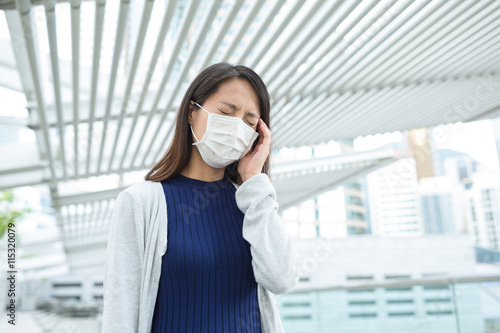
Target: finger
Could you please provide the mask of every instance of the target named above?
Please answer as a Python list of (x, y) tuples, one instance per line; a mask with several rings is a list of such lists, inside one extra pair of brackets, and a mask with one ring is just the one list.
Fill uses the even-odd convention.
[(263, 143), (264, 135), (265, 134), (261, 133), (260, 134), (258, 137), (258, 141), (256, 147), (256, 148)]
[(262, 143), (268, 147), (270, 147), (271, 135), (271, 133), (269, 129), (263, 120), (261, 118), (261, 123), (263, 127), (262, 128), (263, 133), (264, 133), (262, 142), (264, 142)]
[(267, 132), (265, 133), (269, 135), (270, 135), (270, 129), (268, 128), (266, 123), (261, 119), (261, 122), (263, 127), (263, 131)]
[(263, 122), (261, 118), (259, 118), (259, 123), (258, 130), (259, 134), (258, 139), (258, 144), (262, 143), (263, 139), (265, 135), (264, 131)]

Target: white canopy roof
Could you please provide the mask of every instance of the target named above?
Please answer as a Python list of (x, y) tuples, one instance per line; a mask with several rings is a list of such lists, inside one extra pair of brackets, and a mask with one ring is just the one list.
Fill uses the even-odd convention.
[[(105, 232), (112, 201), (123, 187), (102, 191), (68, 195), (61, 189), (71, 181), (147, 170), (161, 157), (172, 136), (178, 106), (187, 86), (202, 69), (213, 63), (222, 61), (249, 66), (262, 76), (272, 97), (271, 125), (275, 149), (318, 144), (334, 140), (348, 140), (361, 136), (490, 118), (500, 115), (500, 1), (423, 1), (321, 1), (278, 0), (232, 1), (99, 1), (0, 0), (0, 24), (8, 29), (7, 39), (0, 38), (0, 85), (25, 94), (30, 118), (15, 121), (36, 131), (37, 142), (33, 145), (0, 145), (0, 154), (11, 157), (0, 166), (0, 188), (47, 183), (51, 189), (68, 257), (75, 268), (89, 264), (101, 264), (106, 238), (95, 238)], [(272, 165), (281, 209), (291, 206), (394, 160), (392, 152), (378, 152)], [(69, 207), (78, 203), (89, 207), (84, 214), (71, 214)], [(3, 123), (14, 121), (2, 118)]]

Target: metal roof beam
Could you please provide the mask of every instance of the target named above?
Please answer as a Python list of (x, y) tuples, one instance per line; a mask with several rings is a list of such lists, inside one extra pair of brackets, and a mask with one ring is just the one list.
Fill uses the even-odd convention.
[[(174, 47), (173, 47), (161, 82), (159, 86), (158, 92), (152, 106), (152, 112), (156, 112), (162, 95), (165, 87), (170, 78), (174, 64), (177, 60), (192, 21), (195, 15), (194, 15), (199, 5), (199, 1), (191, 1), (183, 11), (181, 21), (178, 25), (181, 27), (179, 32), (175, 37)], [(139, 142), (143, 144), (146, 133), (154, 133), (152, 136), (151, 141), (143, 146), (145, 149), (145, 153), (139, 165), (145, 165), (145, 161), (159, 134), (160, 129), (164, 125), (164, 121), (167, 115), (167, 108), (161, 112), (161, 116), (159, 122), (157, 122), (156, 130), (152, 132), (148, 122), (148, 123), (143, 129)], [(139, 153), (140, 145), (138, 145), (135, 152), (131, 157), (131, 161), (130, 165), (133, 165)], [(148, 120), (152, 119), (148, 117)]]
[(98, 82), (99, 80), (99, 68), (101, 55), (101, 51), (103, 30), (104, 16), (106, 0), (100, 0), (95, 2), (95, 14), (94, 37), (92, 68), (92, 74), (90, 94), (89, 115), (88, 137), (87, 144), (87, 152), (86, 161), (85, 176), (89, 177), (89, 171), (90, 161), (92, 157), (92, 153), (91, 152), (95, 117), (96, 99)]
[[(261, 62), (257, 65), (256, 71), (263, 74), (263, 80), (269, 86), (272, 82), (273, 75), (271, 75), (270, 68), (274, 68), (273, 74), (277, 72), (279, 73), (289, 64), (282, 62), (280, 65), (278, 60), (283, 58), (293, 41), (306, 29), (307, 25), (311, 22), (313, 17), (319, 10), (324, 3), (323, 1), (315, 1), (312, 6), (296, 25), (284, 41), (280, 43), (276, 43), (274, 48), (266, 51), (270, 54), (267, 57), (263, 58)], [(289, 56), (288, 61), (292, 60)], [(296, 13), (300, 15), (301, 11)], [(310, 2), (306, 4), (312, 3)], [(275, 46), (279, 45), (279, 47)]]
[(274, 6), (269, 10), (267, 15), (265, 19), (259, 27), (258, 30), (254, 33), (252, 39), (246, 44), (245, 48), (234, 62), (238, 64), (245, 63), (246, 59), (255, 46), (257, 45), (259, 40), (262, 39), (265, 34), (265, 32), (287, 0), (277, 0), (274, 4)]
[(54, 207), (59, 207), (63, 206), (79, 204), (83, 204), (89, 202), (104, 200), (110, 200), (116, 198), (120, 192), (129, 186), (106, 190), (91, 192), (69, 195), (61, 195), (52, 197)]
[[(381, 50), (387, 48), (395, 43), (398, 39), (391, 34), (403, 27), (410, 31), (411, 29), (416, 27), (424, 20), (425, 16), (417, 16), (430, 2), (430, 0), (426, 0), (418, 3), (413, 3), (414, 6), (408, 8), (409, 13), (407, 17), (401, 17), (396, 21), (394, 25), (389, 25), (376, 35), (382, 35), (384, 36), (384, 40), (391, 37), (390, 42), (384, 44), (384, 48), (380, 47), (376, 49), (374, 44), (369, 47), (362, 48), (358, 51), (359, 55), (352, 60), (356, 63), (364, 56), (371, 58), (375, 57), (381, 53)], [(339, 88), (344, 86), (339, 85), (340, 78), (350, 67), (343, 66), (349, 59), (344, 59), (339, 63), (323, 71), (317, 81), (307, 86), (306, 93), (311, 94), (317, 94), (317, 92), (325, 90), (331, 92), (338, 90)], [(382, 32), (386, 29), (390, 30), (390, 33), (383, 35)]]
[[(446, 30), (446, 22), (454, 28), (450, 33), (455, 36), (453, 31), (457, 29), (461, 31), (460, 26), (455, 26), (454, 21), (460, 20), (461, 16), (466, 13), (469, 8), (475, 4), (474, 2), (466, 3), (442, 2), (443, 6), (434, 11), (434, 8), (421, 16), (418, 22), (427, 27), (433, 27), (428, 29), (419, 28), (413, 24), (400, 32), (400, 38), (385, 47), (374, 56), (370, 57), (370, 61), (363, 61), (360, 67), (367, 66), (365, 70), (359, 70), (355, 73), (351, 74), (347, 79), (352, 81), (361, 80), (361, 85), (375, 85), (388, 80), (390, 76), (394, 74), (396, 69), (405, 73), (418, 65), (411, 61), (419, 59), (421, 62), (427, 59), (421, 55), (429, 48), (433, 49), (436, 43), (429, 43), (437, 35), (441, 36), (440, 32), (444, 29)], [(388, 59), (395, 59), (391, 62), (392, 66), (388, 64)], [(433, 57), (431, 52), (427, 57)], [(447, 19), (443, 20), (443, 14)], [(395, 82), (394, 77), (390, 81)]]
[[(41, 123), (42, 129), (40, 135), (43, 141), (39, 142), (43, 147), (46, 152), (45, 158), (49, 161), (49, 169), (51, 176), (51, 183), (56, 181), (57, 176), (54, 165), (54, 160), (52, 152), (52, 148), (45, 116), (45, 104), (42, 87), (39, 65), (39, 61), (37, 58), (37, 48), (35, 44), (36, 32), (35, 25), (32, 20), (30, 0), (18, 0), (16, 3), (20, 16), (21, 24), (19, 25), (14, 22), (13, 14), (8, 22), (11, 35), (11, 39), (14, 49), (26, 47), (29, 61), (29, 67), (35, 90), (35, 96), (37, 104), (36, 110)], [(22, 25), (22, 31), (18, 30)], [(24, 64), (18, 64), (19, 66)]]
[[(144, 1), (144, 7), (138, 35), (136, 42), (132, 63), (130, 70), (126, 88), (124, 94), (124, 100), (123, 100), (117, 127), (109, 161), (107, 168), (108, 170), (112, 170), (112, 165), (116, 151), (117, 146), (123, 123), (123, 120), (125, 116), (130, 95), (132, 90), (133, 84), (137, 70), (139, 61), (142, 51), (145, 38), (149, 23), (154, 2), (152, 0)], [(91, 155), (89, 150), (87, 162), (87, 175), (89, 172), (89, 164)], [(91, 138), (89, 136), (89, 148)]]
[[(350, 24), (339, 33), (339, 27), (354, 10), (360, 4), (351, 0), (350, 5), (326, 32), (311, 46), (307, 50), (302, 57), (299, 57), (294, 61), (295, 65), (289, 67), (289, 71), (269, 89), (279, 91), (276, 95), (278, 99), (284, 96), (292, 96), (304, 91), (304, 87), (309, 83), (304, 82), (299, 89), (298, 86), (301, 81), (305, 81), (303, 73), (307, 75), (307, 77), (311, 77), (311, 73), (316, 73), (313, 77), (318, 76), (313, 67), (317, 67), (318, 63), (322, 63), (326, 54), (336, 47), (335, 58), (340, 57), (345, 58), (345, 63), (350, 57), (344, 57), (345, 51), (337, 45), (344, 39), (346, 35), (351, 29), (355, 25), (373, 9), (377, 4), (377, 2), (373, 2), (369, 5), (363, 8), (363, 11), (357, 15), (356, 19), (352, 19)], [(353, 39), (357, 40), (361, 35), (365, 33), (365, 29), (358, 29)], [(386, 13), (380, 10), (370, 21), (377, 21), (381, 15)], [(318, 55), (313, 57), (314, 53), (322, 47), (330, 38), (328, 44)], [(307, 61), (311, 58), (315, 59), (312, 61)], [(304, 67), (300, 72), (299, 67)], [(312, 39), (313, 35), (308, 38)]]
[[(45, 13), (48, 39), (50, 51), (50, 55), (52, 74), (54, 85), (54, 90), (57, 120), (57, 126), (61, 157), (62, 164), (67, 166), (66, 157), (66, 150), (65, 146), (63, 122), (64, 120), (62, 111), (61, 88), (59, 70), (57, 38), (56, 29), (55, 7), (56, 1), (54, 0), (49, 0), (45, 2)], [(67, 179), (67, 168), (62, 168), (63, 177)], [(50, 128), (49, 124), (46, 125)]]
[[(442, 71), (437, 70), (440, 67), (446, 67), (451, 65), (454, 61), (462, 58), (464, 54), (468, 54), (469, 46), (477, 43), (477, 40), (489, 35), (490, 33), (495, 32), (498, 34), (498, 28), (492, 27), (488, 28), (488, 24), (498, 20), (498, 10), (496, 15), (488, 15), (490, 11), (483, 10), (484, 17), (475, 24), (468, 25), (464, 22), (456, 28), (454, 32), (444, 36), (441, 40), (443, 44), (441, 49), (437, 49), (435, 45), (428, 48), (434, 50), (434, 53), (427, 54), (430, 50), (422, 50), (421, 54), (424, 60), (412, 68), (408, 68), (408, 75), (414, 76), (415, 80), (420, 80), (429, 78), (432, 79), (442, 76)], [(475, 34), (475, 38), (470, 38)], [(451, 44), (448, 49), (448, 44)]]
[[(388, 158), (363, 167), (358, 168), (354, 168), (350, 170), (344, 175), (340, 178), (336, 178), (332, 181), (328, 181), (328, 179), (324, 179), (322, 184), (313, 188), (314, 189), (300, 191), (300, 195), (293, 199), (286, 202), (279, 203), (279, 207), (280, 211), (282, 211), (295, 206), (305, 201), (318, 196), (326, 192), (330, 191), (343, 184), (354, 181), (364, 175), (384, 166), (395, 162), (396, 159), (392, 158)], [(279, 192), (279, 186), (277, 185), (277, 189)]]
[[(210, 9), (205, 16), (201, 28), (199, 29), (194, 41), (189, 48), (188, 52), (188, 58), (183, 63), (175, 86), (168, 95), (166, 106), (164, 113), (165, 116), (168, 110), (172, 108), (172, 105), (182, 84), (190, 69), (194, 60), (198, 50), (201, 48), (203, 41), (205, 41), (210, 25), (213, 21), (221, 2), (220, 0), (216, 0), (210, 7)], [(152, 155), (155, 159), (159, 154), (163, 154), (163, 151), (166, 141), (173, 129), (175, 122), (171, 122), (167, 130), (163, 140), (159, 146), (158, 144), (158, 150)], [(147, 153), (144, 156), (143, 164), (144, 165)], [(158, 131), (154, 137), (161, 134)], [(160, 124), (157, 129), (158, 130), (161, 128)], [(163, 122), (163, 118), (160, 121), (161, 124)]]
[[(117, 72), (121, 53), (123, 48), (123, 42), (125, 30), (125, 25), (129, 10), (129, 0), (122, 0), (120, 3), (118, 18), (113, 55), (110, 78), (107, 93), (106, 109), (102, 129), (101, 141), (97, 166), (97, 172), (101, 172), (101, 163), (103, 158), (104, 146), (105, 145), (111, 108), (112, 103), (114, 99), (114, 95)], [(76, 148), (75, 150), (75, 156), (76, 154)]]
[(269, 51), (276, 42), (278, 38), (283, 32), (285, 28), (289, 25), (292, 20), (297, 14), (300, 9), (305, 3), (305, 1), (297, 0), (291, 9), (287, 13), (280, 23), (278, 27), (275, 28), (271, 35), (263, 46), (261, 47), (259, 52), (250, 60), (249, 65), (252, 68), (256, 68), (263, 58)]

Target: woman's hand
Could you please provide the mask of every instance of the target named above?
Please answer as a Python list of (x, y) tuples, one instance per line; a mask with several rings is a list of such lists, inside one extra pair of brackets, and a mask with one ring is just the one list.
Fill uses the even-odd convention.
[(259, 133), (259, 138), (258, 143), (253, 150), (248, 153), (239, 161), (238, 166), (238, 171), (243, 182), (244, 182), (251, 177), (258, 174), (262, 172), (262, 169), (267, 158), (270, 152), (271, 137), (271, 133), (269, 129), (263, 120), (259, 118), (257, 129)]

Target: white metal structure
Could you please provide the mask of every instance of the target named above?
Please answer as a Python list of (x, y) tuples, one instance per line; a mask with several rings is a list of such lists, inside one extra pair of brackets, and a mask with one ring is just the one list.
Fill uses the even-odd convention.
[[(37, 146), (0, 146), (2, 156), (12, 156), (0, 166), (0, 188), (39, 184), (49, 185), (71, 267), (101, 265), (105, 242), (106, 220), (115, 196), (123, 187), (102, 191), (68, 195), (64, 190), (65, 183), (117, 174), (121, 182), (127, 173), (147, 170), (161, 157), (172, 137), (177, 109), (185, 90), (196, 74), (210, 64), (222, 61), (249, 66), (262, 76), (272, 97), (271, 124), (275, 149), (349, 139), (364, 135), (435, 126), (440, 124), (494, 117), (500, 115), (500, 1), (392, 0), (312, 1), (286, 0), (182, 1), (136, 0), (109, 1), (0, 0), (0, 20), (4, 20), (10, 40), (0, 39), (0, 85), (25, 94), (30, 117), (22, 124), (35, 130)], [(341, 156), (298, 164), (275, 164), (275, 183), (283, 209), (393, 160), (393, 155), (377, 152), (361, 161), (359, 156)]]

